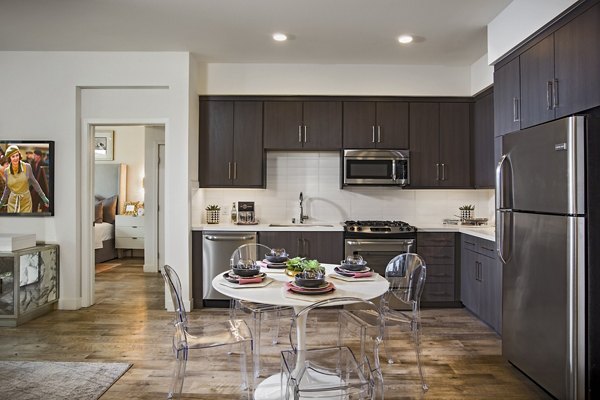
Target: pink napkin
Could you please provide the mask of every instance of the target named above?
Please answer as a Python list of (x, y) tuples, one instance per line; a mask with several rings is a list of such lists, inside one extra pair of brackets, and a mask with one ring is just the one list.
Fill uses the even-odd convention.
[(261, 283), (263, 279), (263, 277), (249, 277), (245, 278), (239, 278), (238, 280), (238, 284), (242, 285), (244, 284), (257, 283)]
[(369, 277), (372, 276), (373, 273), (370, 271), (368, 272), (356, 272), (351, 275), (355, 278)]

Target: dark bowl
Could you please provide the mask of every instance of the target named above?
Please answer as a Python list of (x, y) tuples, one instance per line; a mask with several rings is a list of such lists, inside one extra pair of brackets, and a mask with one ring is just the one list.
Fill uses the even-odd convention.
[(283, 263), (289, 259), (288, 255), (282, 255), (278, 256), (272, 255), (265, 255), (265, 259), (270, 262), (273, 263)]
[(260, 268), (257, 266), (253, 268), (243, 268), (233, 267), (232, 270), (233, 273), (239, 276), (245, 277), (249, 277), (254, 276), (260, 273)]
[(303, 287), (312, 288), (318, 287), (323, 285), (325, 282), (325, 277), (319, 278), (305, 278), (303, 273), (298, 273), (295, 277), (295, 281), (296, 285)]
[(361, 263), (348, 263), (344, 261), (341, 262), (341, 267), (347, 270), (352, 271), (359, 271), (363, 269), (367, 266), (367, 262), (365, 261)]

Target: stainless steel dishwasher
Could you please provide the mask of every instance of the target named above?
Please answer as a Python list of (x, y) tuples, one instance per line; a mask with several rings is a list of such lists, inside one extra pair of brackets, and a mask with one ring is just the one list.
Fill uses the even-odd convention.
[(215, 290), (212, 286), (212, 280), (219, 274), (226, 272), (230, 269), (230, 262), (231, 256), (235, 249), (244, 244), (249, 244), (256, 243), (257, 239), (257, 232), (237, 232), (207, 231), (203, 233), (203, 256), (202, 260), (203, 286), (203, 300), (221, 300), (230, 298)]

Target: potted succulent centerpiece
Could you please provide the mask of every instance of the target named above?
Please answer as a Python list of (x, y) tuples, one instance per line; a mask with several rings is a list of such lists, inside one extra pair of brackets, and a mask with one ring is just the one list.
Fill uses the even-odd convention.
[(464, 205), (460, 207), (459, 206), (461, 220), (464, 221), (469, 220), (474, 218), (474, 212), (475, 206), (473, 205)]
[(208, 224), (217, 224), (219, 223), (220, 211), (220, 207), (217, 205), (208, 205), (205, 210), (206, 210), (206, 219)]
[(325, 268), (316, 260), (307, 260), (296, 256), (295, 258), (291, 259), (286, 262), (287, 267), (285, 272), (289, 275), (295, 277), (295, 281), (299, 286), (310, 287), (317, 287), (323, 285), (325, 282)]

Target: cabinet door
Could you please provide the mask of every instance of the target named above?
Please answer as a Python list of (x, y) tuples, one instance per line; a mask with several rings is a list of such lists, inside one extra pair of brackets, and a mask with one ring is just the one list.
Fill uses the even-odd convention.
[(358, 148), (374, 148), (376, 139), (376, 106), (375, 102), (356, 101), (358, 102), (343, 102), (343, 147), (347, 149)]
[(440, 129), (439, 150), (440, 154), (439, 158), (441, 174), (440, 186), (449, 187), (457, 187), (468, 188), (472, 187), (470, 161), (471, 154), (470, 137), (471, 137), (470, 130), (471, 123), (470, 116), (470, 109), (471, 105), (468, 103), (440, 103)]
[(556, 32), (554, 36), (555, 44), (555, 76), (557, 80), (557, 102), (555, 110), (557, 118), (599, 106), (600, 102), (600, 78), (597, 73), (600, 69), (600, 49), (596, 42), (600, 36), (600, 4), (593, 7), (567, 24)]
[(234, 151), (233, 185), (239, 187), (263, 187), (263, 153), (262, 128), (263, 106), (262, 102), (254, 101), (236, 101), (234, 104)]
[(192, 231), (192, 270), (191, 274), (192, 286), (192, 291), (194, 302), (194, 308), (202, 308), (203, 304), (202, 297), (203, 299), (202, 290), (203, 281), (202, 258), (202, 247), (203, 249), (202, 235), (202, 231)]
[(502, 308), (502, 269), (499, 261), (495, 258), (479, 255), (481, 270), (481, 292), (480, 315), (481, 319), (487, 323), (498, 332), (501, 332)]
[(302, 237), (301, 232), (291, 231), (261, 231), (259, 234), (259, 243), (263, 244), (271, 248), (285, 248), (291, 259), (301, 254)]
[(477, 100), (474, 105), (474, 132), (473, 136), (474, 142), (473, 148), (474, 152), (474, 184), (475, 188), (493, 188), (495, 184), (494, 139), (494, 121), (493, 117), (494, 107), (493, 101), (494, 101), (493, 93), (490, 93), (485, 96)]
[(494, 71), (494, 135), (499, 136), (516, 131), (520, 129), (521, 102), (520, 95), (520, 71), (519, 58), (517, 57), (506, 65)]
[(440, 127), (439, 112), (439, 103), (410, 103), (410, 187), (429, 187), (438, 186), (440, 179), (439, 144), (439, 131)]
[(233, 101), (209, 101), (200, 101), (199, 142), (199, 183), (200, 187), (222, 187), (231, 185), (233, 154), (233, 135), (234, 105)]
[(554, 77), (554, 36), (550, 35), (534, 46), (523, 53), (520, 57), (521, 97), (521, 128), (524, 128), (539, 124), (554, 119), (555, 114), (552, 105), (552, 88)]
[(409, 115), (407, 102), (377, 102), (376, 107), (376, 118), (377, 122), (376, 131), (376, 147), (390, 149), (408, 149), (409, 143)]
[(342, 103), (333, 101), (316, 101), (314, 102), (303, 102), (303, 145), (304, 149), (331, 150), (342, 149)]
[(322, 263), (328, 263), (337, 264), (344, 258), (343, 253), (343, 232), (302, 232), (302, 237), (304, 241), (304, 256), (311, 259), (316, 259)]
[(481, 286), (478, 280), (479, 269), (478, 260), (478, 254), (472, 250), (476, 245), (474, 241), (469, 236), (463, 237), (461, 252), (461, 300), (464, 306), (478, 315), (479, 310)]
[(264, 103), (264, 145), (265, 149), (295, 149), (302, 148), (302, 102), (280, 101), (269, 101)]

